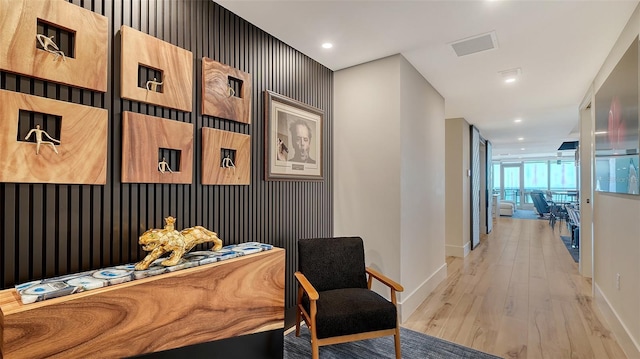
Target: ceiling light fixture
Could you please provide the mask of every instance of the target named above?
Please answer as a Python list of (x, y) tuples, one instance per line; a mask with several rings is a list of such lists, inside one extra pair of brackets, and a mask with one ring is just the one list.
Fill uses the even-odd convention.
[(525, 139), (523, 137), (519, 137), (518, 139), (519, 141), (523, 141)]
[(518, 118), (514, 120), (514, 123), (518, 123), (522, 122), (522, 119)]
[(519, 68), (515, 68), (513, 69), (506, 70), (502, 71), (499, 71), (505, 83), (512, 83), (516, 81), (518, 79), (521, 74), (521, 69)]
[(520, 150), (524, 151), (526, 149), (524, 148), (520, 148)]
[(328, 49), (329, 49), (333, 47), (332, 43), (326, 42), (327, 43), (323, 43), (322, 46), (323, 48)]

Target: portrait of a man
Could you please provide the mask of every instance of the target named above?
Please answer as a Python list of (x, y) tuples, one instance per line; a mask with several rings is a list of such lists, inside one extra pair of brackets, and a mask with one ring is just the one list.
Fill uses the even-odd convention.
[(303, 120), (299, 120), (291, 123), (289, 127), (294, 152), (293, 156), (288, 160), (295, 162), (299, 162), (315, 164), (315, 160), (310, 157), (310, 149), (312, 137), (311, 127)]
[(265, 174), (266, 180), (322, 180), (322, 140), (323, 136), (322, 129), (323, 111), (318, 109), (266, 90), (265, 97), (267, 112), (266, 120), (267, 124), (267, 138), (265, 154), (267, 159), (267, 167)]
[(278, 112), (278, 145), (276, 155), (278, 160), (282, 161), (297, 162), (302, 163), (315, 164), (316, 162), (312, 155), (312, 150), (315, 140), (312, 127), (308, 121), (296, 116), (282, 112)]

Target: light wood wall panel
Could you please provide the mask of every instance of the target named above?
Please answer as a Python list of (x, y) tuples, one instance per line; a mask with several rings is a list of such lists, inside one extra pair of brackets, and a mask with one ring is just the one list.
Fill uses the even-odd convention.
[[(36, 1), (24, 0), (0, 0), (0, 49), (0, 69), (41, 79), (103, 92), (107, 90), (108, 30), (108, 21), (107, 17), (61, 0)], [(74, 57), (58, 58), (52, 53), (36, 48), (37, 23), (38, 19), (74, 34)], [(60, 45), (61, 39), (54, 38), (53, 41)]]
[[(202, 128), (202, 145), (203, 149), (202, 158), (202, 183), (206, 185), (250, 185), (250, 169), (251, 171), (250, 147), (251, 137), (247, 135), (208, 128)], [(235, 150), (235, 161), (230, 162), (232, 166), (228, 163), (223, 167), (222, 149)]]
[[(123, 24), (120, 31), (122, 57), (121, 68), (121, 94), (122, 98), (189, 112), (192, 110), (193, 87), (193, 59), (192, 52), (134, 29)], [(157, 70), (162, 74), (162, 78), (158, 80), (161, 91), (157, 92), (138, 86), (138, 77), (139, 65)]]
[[(193, 125), (188, 123), (180, 122), (147, 115), (124, 111), (122, 115), (122, 126), (123, 130), (122, 143), (122, 182), (189, 184), (193, 182)], [(180, 150), (179, 168), (176, 163), (168, 163), (167, 169), (162, 173), (159, 169), (159, 152), (160, 148)]]
[[(0, 288), (6, 288), (30, 280), (136, 261), (145, 255), (137, 243), (138, 236), (148, 228), (161, 228), (163, 218), (169, 215), (176, 217), (182, 228), (201, 225), (217, 232), (226, 244), (253, 241), (265, 242), (286, 249), (286, 308), (293, 308), (295, 301), (294, 270), (297, 262), (296, 239), (330, 236), (333, 228), (332, 201), (332, 100), (333, 72), (209, 0), (148, 0), (92, 1), (72, 0), (74, 4), (109, 18), (108, 55), (108, 91), (104, 94), (0, 71), (0, 88), (109, 110), (107, 154), (107, 180), (104, 186), (82, 185), (0, 183)], [(200, 59), (207, 57), (249, 73), (252, 77), (251, 106), (251, 124), (244, 124), (215, 117), (202, 116), (195, 111), (190, 113), (120, 98), (120, 40), (117, 34), (123, 24), (192, 52), (194, 65), (193, 106), (200, 109), (202, 68)], [(287, 181), (264, 182), (264, 131), (263, 90), (271, 90), (319, 108), (325, 111), (323, 150), (325, 179), (321, 182)], [(192, 184), (150, 184), (121, 182), (122, 136), (122, 111), (129, 111), (194, 124), (194, 180)], [(208, 186), (200, 184), (202, 143), (200, 132), (204, 126), (251, 136), (251, 169), (249, 186)]]
[[(108, 114), (106, 110), (4, 90), (0, 90), (0, 147), (2, 151), (0, 158), (0, 181), (7, 182), (87, 184), (106, 184), (106, 161)], [(61, 143), (57, 145), (43, 134), (41, 135), (42, 141), (38, 151), (36, 143), (21, 141), (25, 137), (33, 138), (36, 133), (18, 131), (19, 110), (55, 115), (61, 117), (61, 136), (55, 139), (52, 134), (47, 134)]]
[[(251, 106), (250, 96), (252, 87), (251, 82), (251, 74), (239, 70), (213, 60), (206, 58), (202, 58), (202, 114), (231, 120), (249, 124), (251, 120), (250, 112)], [(230, 78), (241, 82), (238, 91), (234, 90), (229, 84)]]

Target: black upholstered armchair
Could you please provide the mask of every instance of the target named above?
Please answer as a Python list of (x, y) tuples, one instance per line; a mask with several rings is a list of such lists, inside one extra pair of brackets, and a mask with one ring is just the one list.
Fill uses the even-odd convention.
[[(304, 239), (298, 240), (298, 257), (299, 271), (294, 274), (299, 284), (296, 315), (296, 336), (299, 336), (301, 315), (311, 332), (312, 359), (317, 359), (319, 355), (319, 346), (328, 345), (391, 335), (395, 335), (395, 344), (396, 358), (401, 359), (400, 338), (397, 309), (396, 292), (404, 291), (402, 286), (376, 271), (365, 266), (363, 240), (358, 237)], [(389, 287), (391, 292), (391, 302), (370, 290), (373, 277)]]

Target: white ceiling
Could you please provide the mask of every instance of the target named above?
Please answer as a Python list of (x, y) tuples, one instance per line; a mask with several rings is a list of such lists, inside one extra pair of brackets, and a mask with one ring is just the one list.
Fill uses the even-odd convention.
[[(495, 159), (541, 156), (555, 156), (562, 141), (578, 139), (578, 112), (580, 104), (596, 74), (639, 1), (324, 1), (224, 0), (216, 2), (334, 71), (400, 53), (445, 97), (445, 118), (462, 117), (479, 128), (482, 135), (493, 143)], [(449, 43), (495, 30), (499, 48), (458, 58)], [(512, 84), (504, 83), (499, 71), (521, 67), (520, 80)], [(334, 47), (328, 50), (321, 48), (323, 42), (332, 42)], [(513, 123), (516, 118), (522, 119), (521, 123)]]

